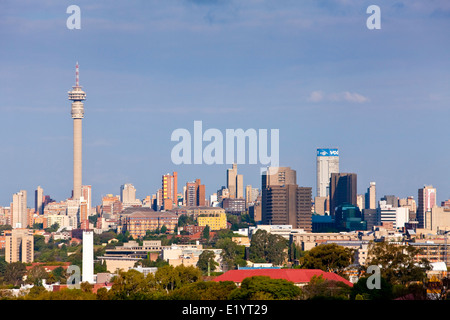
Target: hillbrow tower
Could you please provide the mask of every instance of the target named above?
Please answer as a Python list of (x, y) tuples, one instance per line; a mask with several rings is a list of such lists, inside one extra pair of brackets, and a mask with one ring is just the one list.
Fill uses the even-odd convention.
[(86, 93), (80, 88), (82, 88), (79, 84), (79, 66), (77, 61), (76, 66), (76, 83), (72, 90), (68, 92), (68, 99), (72, 101), (71, 113), (73, 120), (73, 200), (80, 200), (82, 193), (82, 120), (84, 117), (84, 106), (83, 102), (86, 98)]

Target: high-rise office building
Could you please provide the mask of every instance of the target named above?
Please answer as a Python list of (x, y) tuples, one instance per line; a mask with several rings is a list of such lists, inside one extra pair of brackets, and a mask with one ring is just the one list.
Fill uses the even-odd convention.
[(127, 184), (122, 185), (120, 189), (120, 199), (122, 203), (127, 203), (134, 202), (136, 199), (136, 190), (134, 186), (130, 183), (125, 183)]
[(122, 203), (124, 209), (133, 206), (141, 206), (142, 204), (140, 200), (136, 198), (136, 190), (134, 186), (130, 183), (126, 183), (120, 187), (120, 200)]
[(370, 184), (365, 195), (365, 209), (376, 209), (377, 206), (376, 201), (376, 183), (374, 182), (370, 182)]
[(86, 202), (88, 213), (88, 215), (90, 215), (92, 210), (92, 186), (90, 185), (83, 185), (82, 188), (82, 197), (83, 197), (85, 202)]
[(262, 184), (261, 188), (264, 189), (270, 186), (280, 186), (292, 184), (297, 184), (297, 180), (296, 171), (291, 169), (290, 167), (268, 167), (266, 171), (263, 172), (262, 177)]
[(28, 224), (27, 198), (27, 190), (22, 190), (13, 195), (13, 201), (11, 211), (12, 209), (12, 228), (27, 228)]
[(229, 192), (229, 197), (232, 198), (244, 198), (244, 193), (243, 176), (242, 174), (238, 174), (237, 168), (237, 164), (232, 164), (232, 168), (231, 169), (227, 169), (227, 188)]
[(277, 168), (269, 167), (262, 175), (262, 224), (273, 224), (292, 225), (293, 228), (300, 228), (310, 232), (312, 229), (312, 189), (309, 187), (299, 187), (296, 182), (296, 172), (288, 167)]
[(330, 215), (334, 218), (336, 208), (340, 205), (349, 204), (357, 206), (357, 175), (354, 173), (332, 173), (330, 180)]
[(82, 120), (84, 117), (84, 106), (83, 102), (86, 98), (86, 93), (80, 88), (82, 88), (79, 84), (79, 67), (77, 61), (76, 68), (76, 83), (72, 90), (68, 92), (69, 98), (72, 102), (71, 114), (73, 119), (73, 200), (80, 200), (82, 191)]
[(171, 210), (175, 205), (176, 207), (178, 202), (177, 183), (177, 172), (173, 172), (171, 176), (168, 172), (167, 174), (162, 176), (162, 205), (165, 211), (166, 210)]
[(200, 179), (197, 179), (193, 182), (188, 182), (186, 183), (185, 192), (184, 199), (185, 197), (185, 205), (188, 206), (205, 206), (206, 204), (205, 185), (202, 185)]
[(427, 222), (427, 217), (431, 217), (431, 211), (434, 206), (436, 206), (437, 201), (436, 194), (436, 189), (431, 185), (426, 185), (418, 190), (418, 201), (416, 218), (418, 222), (418, 228), (426, 228), (430, 223)]
[(329, 187), (331, 175), (333, 173), (339, 173), (339, 152), (337, 148), (331, 148), (333, 149), (325, 148), (317, 149), (316, 171), (317, 175), (317, 197), (325, 197), (329, 196), (330, 192)]
[(39, 185), (35, 191), (35, 212), (40, 215), (42, 216), (44, 207), (43, 206), (43, 196), (44, 198), (43, 191), (43, 190)]

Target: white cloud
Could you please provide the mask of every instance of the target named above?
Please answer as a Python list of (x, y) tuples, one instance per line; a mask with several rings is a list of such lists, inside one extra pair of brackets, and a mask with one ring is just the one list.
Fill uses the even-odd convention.
[(323, 92), (321, 91), (312, 91), (308, 99), (308, 101), (314, 102), (318, 102), (323, 100), (324, 96)]
[(369, 101), (370, 100), (366, 97), (358, 93), (354, 93), (346, 91), (344, 92), (337, 93), (325, 94), (321, 91), (313, 91), (310, 95), (307, 100), (311, 102), (319, 102), (324, 100), (333, 101), (345, 101), (355, 103), (364, 103)]

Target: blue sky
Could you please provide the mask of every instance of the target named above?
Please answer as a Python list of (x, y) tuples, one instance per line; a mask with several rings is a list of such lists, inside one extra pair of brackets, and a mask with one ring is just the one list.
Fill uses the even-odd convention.
[[(226, 184), (226, 165), (173, 165), (170, 156), (174, 143), (170, 140), (171, 132), (180, 127), (192, 131), (194, 120), (202, 120), (204, 129), (280, 129), (280, 164), (297, 170), (298, 184), (312, 187), (315, 195), (315, 157), (317, 147), (339, 147), (341, 172), (358, 173), (358, 192), (363, 193), (371, 181), (377, 182), (378, 198), (386, 194), (417, 197), (417, 189), (428, 183), (436, 187), (439, 202), (450, 198), (450, 183), (448, 166), (450, 159), (448, 120), (450, 116), (450, 2), (444, 0), (372, 1), (328, 0), (256, 0), (64, 1), (5, 1), (0, 2), (0, 96), (1, 128), (0, 205), (7, 206), (12, 200), (12, 194), (22, 189), (29, 191), (29, 206), (33, 205), (35, 188), (40, 184), (54, 200), (63, 200), (70, 196), (72, 185), (72, 122), (67, 94), (75, 80), (74, 66), (77, 60), (80, 65), (80, 82), (87, 94), (83, 124), (83, 184), (92, 184), (95, 205), (107, 193), (118, 194), (121, 183), (134, 183), (140, 199), (155, 192), (161, 186), (161, 175), (173, 171), (179, 172), (179, 189), (187, 182), (199, 177), (206, 185), (208, 195)], [(244, 175), (244, 183), (260, 188), (259, 165), (240, 165), (238, 171)], [(81, 8), (81, 30), (68, 30), (66, 8), (73, 3)], [(368, 30), (366, 8), (373, 4), (381, 7), (381, 30)]]

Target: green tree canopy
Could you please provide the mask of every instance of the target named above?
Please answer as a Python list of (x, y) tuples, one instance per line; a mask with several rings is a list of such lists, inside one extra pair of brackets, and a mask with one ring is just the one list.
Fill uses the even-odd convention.
[(245, 255), (245, 246), (239, 245), (230, 238), (226, 237), (218, 240), (216, 244), (216, 248), (222, 249), (221, 257), (224, 265), (227, 270), (235, 269), (239, 266), (246, 266)]
[(300, 264), (302, 268), (311, 269), (320, 269), (327, 272), (339, 272), (341, 271), (352, 263), (353, 255), (353, 250), (340, 246), (336, 244), (324, 244), (313, 248), (307, 252), (300, 260)]
[(265, 262), (272, 263), (275, 265), (282, 265), (285, 261), (287, 257), (288, 241), (284, 238), (282, 236), (269, 233), (265, 230), (260, 229), (253, 235), (251, 239), (250, 252), (250, 260), (254, 262)]
[(5, 269), (4, 278), (5, 282), (14, 285), (12, 286), (17, 286), (23, 283), (23, 277), (25, 276), (26, 272), (26, 267), (24, 263), (20, 262), (18, 262), (8, 263)]
[(290, 300), (297, 299), (301, 293), (301, 289), (285, 279), (272, 279), (267, 276), (255, 276), (253, 277), (245, 278), (242, 282), (240, 287), (235, 289), (230, 295), (228, 299), (235, 300), (253, 300), (257, 299), (272, 300)]
[(410, 245), (399, 245), (385, 241), (380, 242), (371, 242), (369, 246), (368, 255), (368, 261), (367, 265), (375, 265), (380, 267), (381, 276), (385, 278), (390, 284), (407, 284), (416, 281), (421, 281), (426, 278), (426, 271), (431, 269), (429, 261), (423, 258), (418, 261), (415, 257), (420, 253), (420, 249)]
[(204, 250), (200, 255), (197, 263), (197, 267), (205, 274), (209, 271), (213, 272), (219, 264), (215, 261), (215, 255), (213, 251), (211, 250)]
[(233, 282), (229, 281), (218, 282), (210, 281), (206, 282), (202, 281), (189, 284), (182, 287), (171, 292), (169, 298), (175, 300), (227, 300), (232, 291), (237, 288)]

